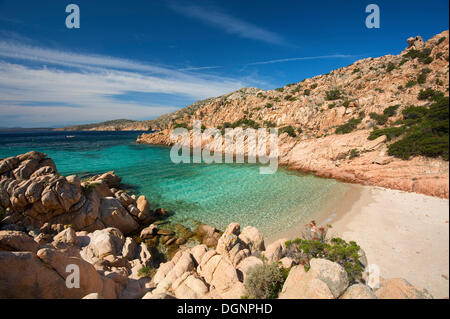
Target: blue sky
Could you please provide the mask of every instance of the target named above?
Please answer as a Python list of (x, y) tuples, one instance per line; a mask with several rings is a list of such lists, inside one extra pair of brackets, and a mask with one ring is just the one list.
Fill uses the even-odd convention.
[[(0, 127), (27, 127), (50, 126), (54, 127), (77, 123), (88, 123), (118, 118), (151, 119), (206, 97), (217, 96), (242, 87), (255, 86), (264, 89), (272, 89), (348, 65), (359, 59), (399, 53), (406, 47), (406, 38), (420, 34), (425, 40), (449, 28), (448, 1), (441, 0), (415, 1), (299, 1), (234, 1), (116, 1), (108, 0), (36, 1), (0, 0)], [(381, 29), (367, 29), (365, 7), (371, 3), (378, 4), (381, 12)], [(67, 29), (65, 7), (70, 3), (78, 4), (81, 14), (80, 29)]]

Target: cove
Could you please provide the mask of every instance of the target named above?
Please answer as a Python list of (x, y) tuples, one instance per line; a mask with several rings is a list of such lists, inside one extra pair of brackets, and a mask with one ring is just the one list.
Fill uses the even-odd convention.
[(84, 176), (113, 170), (123, 178), (122, 183), (133, 192), (147, 196), (153, 208), (161, 207), (174, 211), (171, 221), (180, 223), (188, 227), (195, 227), (197, 221), (214, 226), (222, 230), (231, 222), (239, 222), (242, 228), (249, 225), (256, 227), (268, 238), (308, 220), (313, 215), (322, 209), (325, 203), (332, 201), (339, 201), (349, 189), (350, 185), (330, 179), (325, 179), (299, 173), (281, 168), (274, 174), (268, 175), (259, 174), (259, 164), (224, 164), (185, 163), (175, 164), (170, 161), (170, 148), (136, 144), (135, 141), (140, 132), (21, 132), (19, 133), (0, 133), (0, 159), (34, 150), (47, 153), (55, 162), (60, 173), (64, 175), (76, 174)]

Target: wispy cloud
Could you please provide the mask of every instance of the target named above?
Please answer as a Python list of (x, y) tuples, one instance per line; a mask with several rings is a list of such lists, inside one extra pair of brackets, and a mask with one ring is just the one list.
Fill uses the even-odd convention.
[(278, 59), (263, 61), (250, 63), (246, 64), (247, 66), (252, 65), (260, 65), (278, 63), (290, 62), (294, 61), (311, 60), (325, 59), (346, 58), (354, 58), (357, 56), (351, 55), (335, 54), (333, 55), (312, 56), (306, 57), (298, 57), (290, 58)]
[[(0, 126), (7, 126), (11, 124), (9, 119), (13, 118), (22, 125), (40, 125), (44, 123), (88, 122), (119, 118), (128, 118), (137, 119), (152, 118), (174, 110), (181, 105), (164, 105), (152, 102), (151, 95), (156, 94), (170, 95), (188, 100), (200, 99), (213, 96), (217, 96), (244, 86), (243, 81), (199, 72), (193, 73), (178, 70), (174, 68), (107, 56), (77, 53), (27, 45), (9, 41), (0, 41)], [(149, 94), (149, 100), (145, 102), (122, 98), (134, 93)]]
[(237, 35), (243, 38), (261, 41), (272, 44), (286, 44), (282, 36), (276, 33), (247, 22), (222, 11), (221, 9), (214, 6), (201, 6), (193, 4), (189, 4), (176, 2), (170, 2), (169, 7), (178, 13), (201, 21), (209, 25), (223, 30), (228, 33)]
[(194, 71), (203, 70), (214, 69), (223, 68), (223, 66), (206, 66), (204, 67), (189, 67), (178, 69), (178, 71)]

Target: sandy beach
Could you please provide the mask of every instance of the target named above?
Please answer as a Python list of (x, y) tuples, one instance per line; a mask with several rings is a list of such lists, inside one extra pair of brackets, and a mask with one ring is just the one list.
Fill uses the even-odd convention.
[[(427, 289), (436, 298), (449, 298), (449, 200), (432, 197), (420, 194), (369, 186), (354, 185), (339, 205), (332, 207), (327, 207), (319, 214), (313, 217), (319, 224), (330, 224), (334, 227), (329, 232), (329, 236), (338, 236), (348, 241), (354, 239), (365, 251), (370, 264), (377, 264), (380, 268), (381, 276), (385, 278), (404, 278), (416, 286)], [(303, 228), (303, 224), (278, 234), (277, 238), (287, 237), (292, 239), (298, 236)], [(268, 242), (274, 240), (270, 238)]]

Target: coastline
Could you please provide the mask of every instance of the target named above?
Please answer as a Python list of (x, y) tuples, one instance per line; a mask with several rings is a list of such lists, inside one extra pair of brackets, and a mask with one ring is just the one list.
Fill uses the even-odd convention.
[[(449, 286), (449, 201), (445, 199), (373, 186), (367, 186), (355, 185), (340, 203), (332, 211), (328, 208), (324, 208), (313, 217), (319, 224), (331, 224), (332, 228), (328, 231), (329, 236), (340, 237), (348, 241), (353, 240), (357, 242), (365, 252), (370, 264), (377, 264), (381, 271), (381, 277), (386, 278), (401, 277), (416, 285), (426, 288), (436, 298), (448, 298)], [(269, 240), (285, 237), (291, 239), (298, 237), (305, 223), (303, 223), (288, 230), (275, 234)]]

